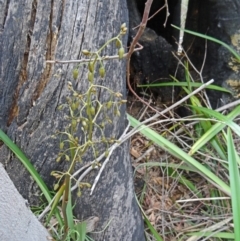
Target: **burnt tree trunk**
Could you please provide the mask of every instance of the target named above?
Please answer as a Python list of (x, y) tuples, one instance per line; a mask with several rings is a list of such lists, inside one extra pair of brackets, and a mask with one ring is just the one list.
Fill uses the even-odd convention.
[[(173, 56), (172, 52), (176, 52), (178, 45), (179, 31), (172, 27), (171, 24), (180, 26), (180, 15), (181, 0), (167, 0), (170, 14), (165, 25), (166, 15), (166, 9), (164, 9), (149, 20), (145, 31), (142, 37), (139, 41), (143, 46), (143, 50), (134, 53), (131, 60), (131, 77), (132, 85), (154, 83), (169, 82), (173, 81), (170, 75), (174, 76), (180, 81), (185, 81), (185, 72), (177, 58)], [(231, 95), (216, 91), (211, 90), (207, 91), (212, 108), (216, 108), (228, 103), (239, 97), (239, 79), (240, 71), (239, 64), (232, 59), (232, 54), (224, 47), (216, 43), (185, 33), (183, 41), (183, 47), (188, 57), (198, 71), (203, 67), (202, 76), (204, 83), (214, 78), (214, 84), (225, 87), (230, 90), (233, 94)], [(190, 0), (188, 6), (188, 11), (186, 21), (186, 29), (211, 36), (224, 42), (240, 53), (240, 0)], [(140, 20), (144, 10), (146, 0), (127, 0), (129, 11), (129, 42), (134, 37)], [(178, 98), (178, 88), (163, 87), (159, 88), (151, 88), (162, 102), (168, 102)], [(154, 0), (150, 12), (150, 16), (165, 5), (165, 0)], [(199, 74), (191, 67), (190, 72), (196, 82), (199, 80)], [(183, 62), (188, 59), (183, 56), (179, 57)], [(182, 114), (188, 114), (188, 112)]]
[[(64, 130), (64, 114), (56, 108), (65, 101), (68, 95), (67, 82), (72, 79), (73, 64), (47, 64), (45, 60), (66, 60), (82, 58), (81, 50), (88, 49), (95, 51), (108, 40), (118, 34), (121, 24), (128, 21), (128, 14), (125, 0), (112, 1), (108, 0), (103, 1), (73, 0), (66, 1), (62, 0), (51, 1), (45, 0), (5, 0), (0, 3), (0, 101), (0, 127), (23, 151), (31, 161), (46, 183), (52, 188), (54, 180), (50, 175), (51, 170), (65, 171), (65, 163), (60, 163), (55, 162), (58, 152), (59, 140), (51, 137), (59, 130)], [(99, 218), (98, 227), (93, 231), (100, 231), (111, 221), (104, 233), (94, 235), (95, 240), (145, 240), (141, 215), (135, 199), (129, 153), (128, 149), (129, 143), (125, 143), (115, 150), (98, 183), (91, 197), (89, 189), (84, 190), (81, 197), (76, 199), (75, 215), (80, 219), (84, 219), (94, 215)], [(40, 193), (36, 185), (25, 169), (16, 158), (2, 143), (0, 149), (0, 160), (20, 193), (32, 204), (38, 202)], [(97, 79), (97, 82), (126, 96), (125, 83), (125, 61), (112, 60), (107, 62), (105, 66), (107, 74), (104, 80)], [(119, 138), (126, 126), (125, 107), (121, 107), (121, 117), (113, 121), (113, 126), (107, 131)], [(80, 74), (76, 87), (79, 91), (87, 88), (88, 83), (85, 70)], [(116, 49), (112, 44), (105, 52), (106, 55), (116, 55)], [(86, 181), (92, 183), (97, 173), (97, 169), (89, 174)], [(127, 42), (127, 35), (124, 40), (125, 46)], [(100, 99), (105, 97), (99, 93)], [(89, 161), (93, 160), (89, 157)]]

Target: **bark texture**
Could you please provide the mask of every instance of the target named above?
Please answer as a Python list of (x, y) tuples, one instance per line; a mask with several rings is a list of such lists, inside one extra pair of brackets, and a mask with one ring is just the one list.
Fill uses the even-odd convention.
[[(67, 81), (72, 79), (72, 71), (75, 65), (46, 64), (46, 60), (60, 59), (58, 60), (78, 59), (82, 58), (81, 50), (85, 49), (96, 50), (119, 32), (120, 26), (123, 22), (128, 22), (128, 13), (125, 0), (113, 1), (109, 0), (103, 1), (76, 0), (72, 1), (58, 0), (30, 0), (8, 1), (0, 1), (0, 37), (1, 43), (0, 48), (0, 126), (8, 135), (27, 155), (47, 184), (52, 187), (54, 179), (50, 177), (50, 171), (55, 170), (64, 170), (65, 163), (58, 164), (55, 160), (58, 152), (59, 140), (51, 137), (58, 130), (64, 130), (64, 114), (56, 109), (60, 104), (64, 103), (68, 94)], [(96, 231), (102, 230), (109, 221), (111, 222), (105, 232), (93, 235), (96, 240), (144, 240), (143, 224), (140, 212), (135, 200), (130, 159), (128, 149), (128, 143), (126, 142), (114, 152), (92, 196), (89, 196), (90, 190), (84, 191), (82, 197), (76, 200), (77, 204), (75, 210), (78, 218), (83, 219), (93, 216), (98, 216), (99, 222)], [(24, 168), (5, 146), (1, 144), (0, 151), (0, 160), (20, 193), (32, 204), (36, 203), (40, 193), (34, 182)], [(105, 64), (107, 75), (103, 82), (99, 78), (96, 82), (121, 93), (125, 96), (125, 61), (112, 60)], [(113, 120), (114, 125), (106, 131), (106, 135), (109, 133), (118, 138), (126, 127), (125, 106), (121, 110), (121, 117)], [(82, 71), (79, 76), (76, 88), (81, 91), (87, 88), (87, 82), (86, 71)], [(116, 54), (115, 46), (111, 45), (105, 52), (106, 56)], [(94, 171), (88, 176), (86, 181), (92, 182), (98, 171)], [(99, 93), (100, 99), (107, 99), (103, 92)], [(91, 161), (93, 156), (89, 155), (86, 161)], [(127, 42), (127, 35), (124, 40), (125, 45)]]

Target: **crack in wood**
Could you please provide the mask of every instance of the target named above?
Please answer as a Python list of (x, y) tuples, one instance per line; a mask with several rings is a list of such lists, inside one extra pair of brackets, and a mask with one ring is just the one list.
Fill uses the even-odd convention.
[(6, 19), (8, 14), (7, 15), (9, 8), (10, 0), (7, 0), (5, 7), (4, 16), (2, 24), (4, 30), (4, 28)]
[[(54, 0), (51, 0), (51, 7), (49, 23), (49, 32), (47, 36), (46, 43), (46, 47), (47, 51), (45, 57), (46, 60), (50, 60), (54, 59), (56, 46), (57, 45), (58, 35), (58, 31), (54, 32), (52, 28), (53, 18), (54, 10), (53, 12), (54, 6)], [(38, 99), (48, 83), (50, 79), (52, 72), (52, 65), (50, 64), (46, 64), (46, 66), (41, 76), (38, 81), (38, 85), (36, 87), (35, 91), (33, 95), (32, 100), (33, 103)]]
[(19, 95), (19, 92), (24, 83), (26, 82), (28, 77), (27, 72), (27, 68), (31, 43), (31, 39), (35, 23), (36, 15), (37, 4), (37, 0), (35, 0), (32, 2), (32, 6), (30, 18), (28, 33), (26, 37), (27, 37), (27, 41), (24, 54), (23, 60), (21, 66), (20, 74), (19, 77), (19, 81), (15, 92), (13, 96), (13, 101), (10, 110), (7, 123), (7, 126), (11, 126), (10, 125), (15, 117), (18, 116), (19, 107), (17, 103)]

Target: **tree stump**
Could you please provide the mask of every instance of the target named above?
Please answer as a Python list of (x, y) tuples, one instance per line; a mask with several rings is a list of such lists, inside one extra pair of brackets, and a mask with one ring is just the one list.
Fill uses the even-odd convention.
[[(176, 54), (179, 31), (173, 28), (171, 24), (180, 26), (180, 10), (181, 0), (167, 0), (170, 14), (165, 26), (166, 9), (164, 9), (157, 14), (148, 22), (146, 30), (139, 42), (143, 45), (143, 50), (133, 54), (131, 64), (132, 75), (131, 79), (133, 85), (142, 84), (168, 82), (173, 80), (168, 75), (174, 76), (180, 81), (185, 81), (185, 76), (184, 69), (178, 61), (188, 61), (184, 55), (177, 58), (173, 56), (172, 52)], [(207, 91), (212, 107), (216, 108), (229, 102), (239, 97), (239, 65), (233, 60), (230, 52), (222, 46), (216, 43), (185, 33), (184, 32), (183, 47), (185, 52), (192, 63), (199, 72), (203, 65), (202, 78), (206, 82), (214, 78), (214, 84), (228, 88), (233, 92), (233, 96), (224, 94), (218, 91)], [(211, 36), (220, 40), (231, 46), (240, 53), (240, 4), (238, 0), (229, 1), (227, 0), (221, 0), (217, 1), (213, 0), (190, 0), (188, 6), (188, 11), (186, 21), (186, 29)], [(141, 19), (145, 4), (145, 0), (128, 0), (129, 13), (130, 41), (134, 35)], [(154, 90), (163, 102), (173, 98), (172, 88), (154, 88)], [(154, 0), (151, 8), (150, 17), (165, 4), (165, 0)], [(190, 72), (194, 77), (195, 81), (199, 81), (199, 74), (191, 67)], [(175, 90), (175, 94), (179, 92)]]
[[(66, 163), (60, 163), (55, 162), (59, 149), (59, 140), (51, 137), (59, 130), (64, 130), (64, 114), (57, 110), (58, 106), (65, 102), (68, 95), (67, 82), (72, 79), (72, 71), (75, 65), (71, 64), (47, 64), (45, 60), (67, 60), (83, 58), (82, 50), (87, 49), (95, 51), (111, 38), (117, 35), (123, 22), (128, 23), (128, 12), (125, 0), (113, 1), (109, 0), (103, 1), (85, 1), (73, 0), (67, 1), (27, 0), (11, 1), (3, 0), (0, 6), (0, 27), (1, 31), (0, 62), (0, 127), (23, 151), (31, 161), (46, 183), (52, 188), (54, 180), (50, 175), (52, 170), (64, 171)], [(128, 143), (126, 142), (114, 151), (100, 179), (92, 196), (89, 195), (90, 190), (86, 189), (82, 194), (81, 198), (76, 198), (75, 214), (80, 220), (93, 216), (99, 217), (98, 225), (94, 231), (103, 230), (109, 221), (109, 225), (104, 232), (92, 235), (97, 240), (145, 240), (143, 224), (139, 208), (135, 199)], [(0, 160), (17, 188), (24, 198), (29, 200), (30, 204), (38, 204), (40, 191), (25, 169), (16, 158), (2, 143), (0, 149)], [(126, 77), (125, 61), (109, 60), (105, 66), (107, 74), (105, 80), (97, 79), (98, 83), (121, 93), (126, 97), (125, 81)], [(121, 117), (113, 121), (113, 126), (106, 131), (118, 138), (123, 132), (126, 126), (125, 107), (121, 107)], [(88, 84), (86, 73), (84, 70), (80, 75), (76, 87), (79, 91), (86, 89)], [(103, 54), (110, 55), (116, 55), (115, 46), (111, 45)], [(98, 171), (94, 171), (87, 176), (87, 181), (92, 183)], [(100, 100), (106, 97), (99, 92)], [(123, 41), (127, 45), (127, 35)], [(88, 162), (94, 157), (89, 156)]]

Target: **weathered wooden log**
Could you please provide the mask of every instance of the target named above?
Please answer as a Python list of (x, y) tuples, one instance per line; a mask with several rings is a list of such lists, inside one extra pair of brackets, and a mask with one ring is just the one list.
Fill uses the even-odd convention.
[(22, 197), (17, 191), (1, 163), (0, 164), (0, 187), (1, 185), (0, 194), (0, 206), (1, 204), (0, 213), (0, 238), (2, 241), (9, 240), (21, 240), (30, 241), (34, 240), (39, 241), (48, 241), (50, 236), (46, 229), (42, 225), (33, 214), (30, 209), (27, 202)]
[[(24, 151), (47, 184), (52, 188), (54, 180), (50, 175), (52, 170), (66, 171), (66, 162), (56, 163), (56, 158), (59, 151), (59, 139), (51, 138), (55, 133), (65, 128), (64, 113), (57, 110), (58, 106), (66, 101), (68, 95), (67, 82), (72, 79), (72, 71), (75, 65), (71, 64), (47, 64), (45, 60), (61, 60), (80, 59), (84, 56), (80, 53), (84, 49), (96, 50), (119, 32), (120, 26), (123, 22), (128, 23), (128, 14), (126, 1), (64, 1), (31, 0), (9, 1), (5, 0), (0, 2), (0, 28), (1, 32), (0, 59), (0, 128), (5, 131), (12, 140)], [(143, 224), (140, 212), (135, 199), (132, 176), (132, 171), (128, 149), (129, 143), (125, 142), (122, 146), (115, 150), (98, 183), (91, 197), (89, 189), (84, 190), (81, 197), (76, 199), (75, 215), (80, 219), (84, 219), (93, 216), (99, 217), (99, 221), (95, 231), (99, 231), (105, 228), (106, 224), (110, 221), (109, 225), (103, 233), (99, 233), (92, 236), (97, 240), (122, 240), (145, 240)], [(32, 204), (38, 203), (40, 194), (39, 190), (27, 171), (2, 143), (0, 149), (0, 160), (20, 193)], [(111, 60), (106, 63), (106, 77), (103, 82), (99, 77), (96, 82), (126, 96), (125, 83), (126, 72), (125, 67), (125, 61)], [(113, 125), (105, 132), (119, 138), (126, 126), (125, 107), (121, 107), (121, 117), (113, 119)], [(82, 91), (87, 88), (88, 83), (85, 70), (79, 76), (76, 88)], [(103, 54), (110, 55), (116, 55), (115, 45), (111, 45)], [(87, 176), (87, 181), (92, 183), (98, 171), (94, 171)], [(106, 98), (103, 93), (99, 93), (100, 101)], [(94, 157), (90, 154), (86, 161), (92, 161)], [(127, 35), (123, 40), (125, 46), (127, 42)]]

